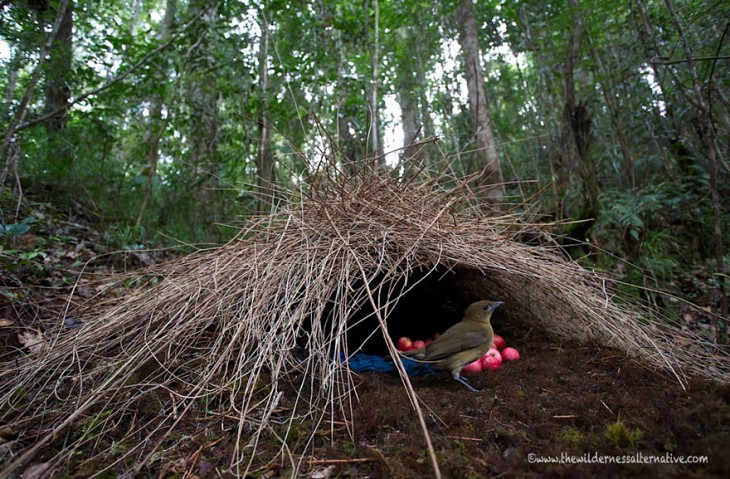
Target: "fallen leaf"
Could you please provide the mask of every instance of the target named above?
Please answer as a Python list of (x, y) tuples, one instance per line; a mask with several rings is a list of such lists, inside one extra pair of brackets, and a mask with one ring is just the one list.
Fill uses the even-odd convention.
[(7, 426), (4, 426), (0, 427), (0, 440), (7, 441), (8, 441), (16, 437), (17, 437), (17, 433), (12, 427), (5, 425)]
[(677, 345), (680, 347), (687, 347), (692, 345), (695, 342), (687, 338), (683, 338), (679, 337), (677, 341)]
[(212, 470), (212, 466), (211, 463), (205, 460), (201, 459), (198, 464), (198, 472), (200, 477), (209, 477), (210, 474)]
[(82, 241), (78, 243), (74, 249), (75, 252), (78, 253), (87, 246), (87, 242), (82, 240)]
[(94, 296), (96, 294), (94, 288), (91, 288), (93, 287), (86, 285), (82, 285), (84, 286), (79, 286), (76, 291), (76, 294), (83, 298), (90, 298)]
[(46, 473), (50, 472), (51, 468), (51, 464), (46, 462), (46, 463), (37, 464), (31, 465), (27, 468), (25, 470), (20, 476), (21, 479), (35, 479), (45, 477)]
[(28, 330), (18, 334), (18, 340), (21, 344), (30, 349), (31, 353), (41, 353), (45, 349), (47, 345), (44, 338), (42, 334), (39, 330)]
[(311, 479), (327, 479), (331, 477), (335, 469), (335, 465), (331, 465), (323, 469), (319, 469), (313, 472), (311, 476), (310, 475)]
[(0, 318), (0, 327), (4, 327), (11, 326), (15, 323), (11, 320), (6, 318)]

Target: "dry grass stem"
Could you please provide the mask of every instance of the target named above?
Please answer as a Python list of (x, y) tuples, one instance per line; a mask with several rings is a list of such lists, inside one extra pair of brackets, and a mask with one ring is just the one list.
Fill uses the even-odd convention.
[[(402, 182), (372, 174), (326, 175), (324, 171), (312, 183), (311, 189), (294, 198), (269, 216), (249, 220), (235, 239), (219, 248), (193, 254), (143, 272), (157, 284), (131, 291), (124, 298), (90, 303), (73, 313), (85, 326), (74, 330), (60, 326), (45, 333), (50, 345), (42, 354), (29, 354), (20, 362), (4, 363), (0, 375), (0, 408), (3, 423), (43, 424), (46, 430), (36, 429), (35, 446), (16, 450), (5, 468), (5, 474), (16, 472), (40, 450), (73, 426), (70, 442), (57, 451), (56, 461), (69, 461), (77, 450), (94, 451), (88, 461), (103, 464), (97, 474), (132, 463), (139, 472), (159, 455), (184, 419), (206, 415), (228, 423), (235, 448), (229, 471), (242, 477), (256, 467), (262, 450), (287, 460), (295, 469), (334, 461), (305, 460), (316, 431), (334, 433), (345, 427), (354, 438), (351, 421), (357, 379), (338, 359), (358, 352), (347, 334), (360, 323), (374, 325), (372, 333), (385, 336), (392, 357), (396, 350), (386, 331), (402, 298), (418, 290), (420, 280), (434, 276), (459, 283), (465, 299), (501, 299), (509, 320), (561, 337), (591, 340), (618, 348), (652, 368), (670, 372), (682, 386), (693, 375), (728, 383), (728, 355), (702, 346), (698, 337), (654, 319), (649, 311), (613, 301), (606, 279), (567, 260), (552, 246), (526, 246), (520, 236), (537, 230), (518, 212), (485, 215), (474, 209), (467, 182), (441, 174), (422, 182)], [(399, 371), (421, 423), (437, 469), (426, 423), (413, 387), (401, 366)], [(133, 448), (113, 454), (101, 437), (114, 429), (117, 442), (137, 438)], [(311, 434), (302, 436), (300, 424), (312, 424)], [(280, 441), (273, 454), (270, 441)]]

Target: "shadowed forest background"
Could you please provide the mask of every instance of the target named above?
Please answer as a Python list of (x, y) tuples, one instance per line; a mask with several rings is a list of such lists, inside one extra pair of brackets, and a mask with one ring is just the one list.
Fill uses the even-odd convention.
[[(306, 190), (321, 169), (368, 167), (409, 182), (423, 170), (473, 175), (473, 187), (479, 203), (525, 214), (533, 221), (551, 223), (551, 231), (563, 238), (568, 251), (584, 265), (615, 273), (626, 293), (652, 301), (668, 315), (673, 304), (642, 288), (669, 291), (727, 317), (727, 302), (723, 286), (727, 271), (730, 111), (728, 65), (730, 4), (723, 1), (480, 1), (476, 2), (350, 1), (283, 2), (174, 0), (27, 0), (0, 2), (0, 111), (2, 138), (0, 172), (0, 254), (7, 286), (18, 282), (10, 276), (54, 266), (54, 244), (80, 245), (79, 234), (48, 226), (52, 221), (89, 224), (107, 250), (137, 251), (164, 246), (220, 244), (235, 235), (243, 217), (267, 212), (298, 190)], [(726, 341), (725, 327), (709, 320), (708, 339)], [(148, 258), (140, 253), (135, 259), (144, 265)]]
[[(727, 295), (730, 194), (730, 2), (673, 0), (448, 0), (444, 1), (322, 0), (307, 2), (235, 0), (0, 0), (0, 477), (203, 477), (443, 477), (595, 477), (729, 477), (730, 368)], [(355, 369), (354, 357), (370, 352), (389, 367), (401, 366), (393, 343), (400, 335), (424, 340), (458, 322), (469, 303), (483, 299), (503, 301), (490, 326), (520, 352), (520, 358), (497, 370), (472, 375), (473, 394), (443, 373), (414, 377)], [(565, 454), (704, 456), (704, 463), (541, 465), (529, 457)]]

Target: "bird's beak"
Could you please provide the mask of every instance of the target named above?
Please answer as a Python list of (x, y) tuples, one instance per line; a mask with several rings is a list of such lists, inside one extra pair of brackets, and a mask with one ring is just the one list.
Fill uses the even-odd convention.
[(501, 301), (496, 301), (492, 306), (491, 310), (493, 311), (498, 307), (503, 304), (505, 303)]

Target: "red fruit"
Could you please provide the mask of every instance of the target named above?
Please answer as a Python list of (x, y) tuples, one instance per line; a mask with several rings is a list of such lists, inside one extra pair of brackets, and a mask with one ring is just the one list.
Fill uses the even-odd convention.
[(506, 346), (506, 342), (502, 336), (495, 334), (494, 337), (493, 343), (495, 347), (499, 350), (501, 350)]
[(426, 345), (424, 341), (420, 340), (415, 340), (417, 341), (413, 341), (412, 345), (414, 349), (421, 349), (426, 347)]
[(502, 357), (505, 361), (509, 361), (518, 360), (520, 357), (519, 353), (516, 349), (512, 348), (506, 348), (501, 351)]
[(424, 341), (426, 347), (433, 341), (432, 339), (428, 339)]
[(463, 373), (469, 374), (481, 372), (482, 370), (482, 365), (480, 360), (477, 360), (473, 362), (466, 365), (461, 371)]
[(397, 342), (397, 347), (398, 349), (403, 351), (408, 350), (408, 348), (412, 346), (412, 342), (410, 338), (404, 336), (404, 337), (399, 338)]
[(495, 348), (491, 348), (481, 359), (481, 364), (482, 370), (495, 370), (500, 367), (502, 362), (502, 358), (499, 352)]

